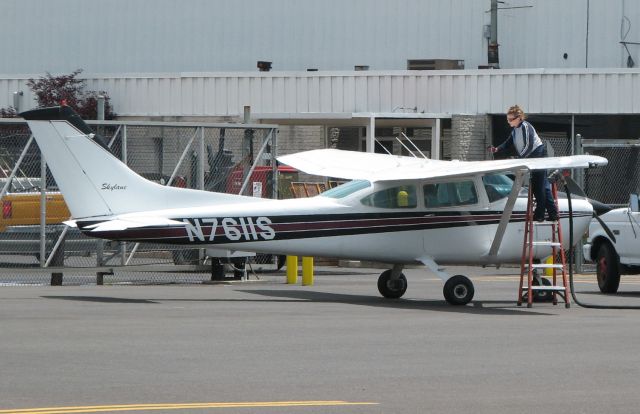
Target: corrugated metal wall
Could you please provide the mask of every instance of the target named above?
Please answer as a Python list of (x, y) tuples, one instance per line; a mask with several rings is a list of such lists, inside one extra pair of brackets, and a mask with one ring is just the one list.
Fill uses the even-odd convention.
[(472, 68), (486, 60), (486, 41), (482, 36), (482, 29), (488, 18), (485, 1), (469, 0), (204, 0), (91, 0), (3, 0), (0, 16), (0, 32), (7, 41), (0, 42), (0, 73), (69, 72), (78, 68), (94, 73), (213, 71), (256, 71), (257, 60), (273, 61), (273, 70), (305, 70), (310, 67), (325, 70), (351, 70), (356, 65), (369, 65), (373, 69), (406, 69), (406, 59), (425, 58), (467, 59), (467, 65)]
[[(336, 72), (230, 73), (188, 74), (173, 76), (154, 76), (88, 77), (87, 89), (108, 91), (117, 114), (124, 116), (240, 116), (244, 105), (251, 105), (253, 114), (322, 112), (326, 113), (393, 112), (397, 107), (417, 108), (417, 112), (441, 114), (467, 114), (500, 113), (515, 102), (523, 105), (529, 113), (581, 114), (594, 113), (610, 114), (619, 113), (640, 113), (640, 71), (627, 69), (605, 70), (488, 70), (454, 71)], [(33, 105), (33, 97), (24, 85), (24, 79), (0, 79), (0, 107), (11, 105), (10, 92), (20, 89), (25, 91), (23, 110)]]
[[(581, 68), (626, 67), (628, 54), (620, 41), (640, 42), (640, 0), (511, 0), (500, 5), (498, 23), (501, 67), (508, 68)], [(640, 45), (627, 45), (637, 67), (640, 66)]]
[[(106, 73), (256, 71), (256, 60), (273, 61), (273, 69), (278, 71), (305, 70), (310, 67), (325, 70), (352, 70), (355, 65), (368, 65), (374, 70), (404, 70), (407, 59), (428, 58), (465, 59), (466, 68), (472, 69), (487, 63), (487, 40), (484, 36), (484, 25), (489, 23), (490, 0), (180, 0), (55, 0), (2, 0), (0, 14), (0, 74), (67, 73), (80, 67), (89, 73)], [(588, 54), (588, 67), (625, 67), (626, 53), (619, 41), (628, 27), (627, 41), (640, 41), (640, 1), (631, 0), (511, 0), (500, 4), (498, 28), (502, 68), (546, 68), (586, 67)], [(640, 64), (640, 46), (629, 45), (636, 63)], [(621, 28), (623, 16), (629, 18)]]

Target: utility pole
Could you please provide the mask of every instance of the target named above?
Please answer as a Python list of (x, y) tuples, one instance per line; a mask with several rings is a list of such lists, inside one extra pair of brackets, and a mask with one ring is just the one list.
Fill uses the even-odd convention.
[(496, 69), (500, 68), (499, 67), (498, 36), (498, 30), (497, 26), (498, 22), (498, 0), (491, 0), (491, 4), (490, 17), (491, 21), (490, 26), (490, 37), (488, 47), (488, 65)]

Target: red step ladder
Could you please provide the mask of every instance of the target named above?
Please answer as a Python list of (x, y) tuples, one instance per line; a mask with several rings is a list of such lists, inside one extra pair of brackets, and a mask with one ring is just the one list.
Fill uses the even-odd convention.
[[(534, 203), (531, 182), (528, 191), (528, 198), (522, 254), (520, 279), (517, 305), (521, 306), (526, 299), (528, 309), (533, 305), (534, 295), (541, 297), (550, 294), (554, 305), (558, 304), (557, 295), (563, 297), (566, 309), (570, 307), (569, 297), (570, 291), (567, 275), (566, 255), (562, 246), (563, 242), (562, 231), (560, 220), (552, 221), (536, 222), (533, 218)], [(547, 246), (551, 247), (553, 262), (550, 264), (546, 263), (534, 264), (534, 250), (535, 246)], [(536, 232), (535, 229), (551, 228), (551, 237), (544, 240), (535, 240), (535, 233), (539, 233), (544, 230)], [(537, 276), (537, 271), (551, 268), (553, 272), (552, 283), (548, 283), (548, 279)], [(557, 208), (557, 185), (553, 181), (551, 191)], [(562, 284), (558, 285), (557, 274), (560, 269), (562, 273)]]

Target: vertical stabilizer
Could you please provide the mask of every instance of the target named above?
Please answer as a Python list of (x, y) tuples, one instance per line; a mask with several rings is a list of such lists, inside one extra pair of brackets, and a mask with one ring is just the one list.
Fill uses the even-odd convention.
[(212, 205), (219, 203), (258, 201), (256, 198), (163, 186), (147, 180), (136, 173), (89, 137), (86, 131), (82, 131), (63, 116), (58, 116), (63, 112), (54, 108), (45, 108), (30, 111), (20, 114), (26, 119), (37, 142), (74, 218), (79, 219), (83, 218), (107, 216), (141, 211)]

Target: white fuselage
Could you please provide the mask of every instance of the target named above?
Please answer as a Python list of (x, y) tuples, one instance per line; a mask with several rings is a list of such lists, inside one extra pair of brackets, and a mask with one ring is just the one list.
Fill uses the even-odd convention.
[[(89, 231), (88, 235), (125, 240), (205, 245), (214, 245), (219, 248), (279, 254), (321, 256), (395, 263), (415, 263), (427, 258), (443, 263), (464, 263), (473, 264), (519, 262), (522, 254), (526, 195), (518, 197), (497, 256), (489, 259), (488, 254), (507, 200), (506, 196), (490, 203), (482, 181), (481, 175), (465, 179), (475, 185), (474, 202), (459, 206), (427, 207), (426, 185), (434, 181), (417, 182), (409, 181), (370, 185), (341, 197), (319, 196), (306, 199), (270, 200), (254, 203), (222, 204), (210, 207), (184, 208), (121, 215), (121, 219), (135, 219), (137, 215), (150, 215), (168, 218), (186, 223), (182, 231), (176, 228), (132, 229), (117, 233), (102, 234)], [(374, 205), (366, 205), (368, 196), (410, 186), (414, 187), (416, 194), (410, 206), (382, 208)], [(588, 227), (593, 207), (584, 199), (573, 200), (574, 218), (574, 239), (578, 240)], [(566, 199), (559, 199), (559, 208), (562, 228), (569, 230)], [(535, 240), (551, 239), (550, 226), (536, 227)], [(535, 256), (542, 259), (551, 253), (550, 247), (536, 247)], [(566, 249), (569, 240), (568, 233), (564, 238)]]

